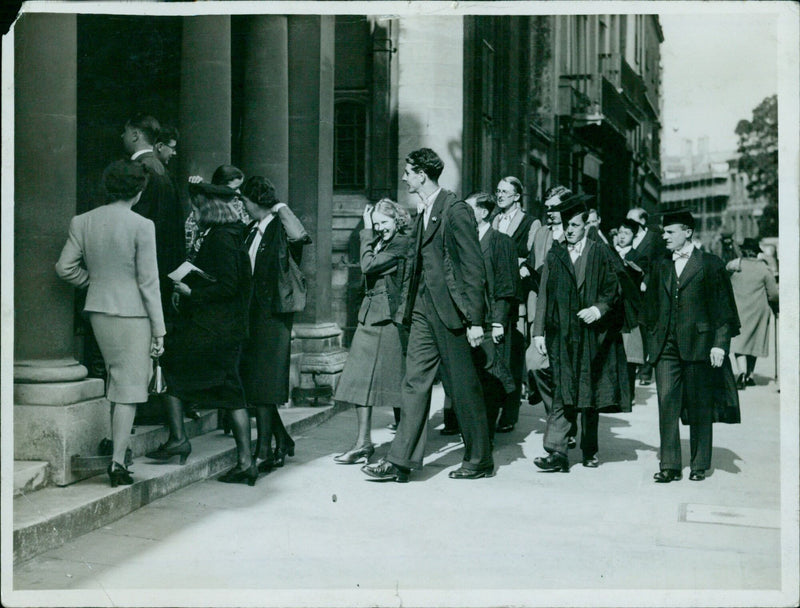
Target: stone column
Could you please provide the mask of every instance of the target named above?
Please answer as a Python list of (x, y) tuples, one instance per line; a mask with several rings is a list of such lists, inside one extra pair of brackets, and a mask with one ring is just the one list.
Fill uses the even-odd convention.
[(289, 159), (289, 129), (288, 18), (282, 15), (262, 15), (248, 17), (245, 57), (244, 102), (242, 133), (242, 169), (246, 175), (262, 175), (269, 178), (275, 186), (280, 200), (288, 201)]
[(302, 268), (308, 282), (308, 296), (306, 310), (296, 316), (294, 348), (303, 355), (300, 371), (300, 389), (295, 392), (295, 401), (302, 401), (306, 398), (328, 398), (343, 367), (346, 354), (341, 347), (341, 329), (332, 320), (332, 223), (334, 64), (334, 16), (306, 15), (288, 17), (289, 131), (289, 203), (308, 231), (314, 242), (304, 249)]
[(76, 210), (77, 47), (76, 15), (64, 14), (26, 14), (14, 25), (15, 47), (15, 96), (14, 255), (14, 348), (15, 460), (48, 460), (53, 481), (62, 485), (73, 481), (69, 466), (70, 455), (94, 453), (109, 424), (102, 379), (86, 379), (87, 370), (74, 359), (74, 289), (56, 277), (54, 265), (67, 238), (69, 222)]
[(181, 66), (180, 115), (180, 156), (183, 176), (198, 174), (209, 180), (213, 172), (219, 165), (231, 163), (231, 37), (230, 16), (208, 16), (184, 17), (183, 30)]

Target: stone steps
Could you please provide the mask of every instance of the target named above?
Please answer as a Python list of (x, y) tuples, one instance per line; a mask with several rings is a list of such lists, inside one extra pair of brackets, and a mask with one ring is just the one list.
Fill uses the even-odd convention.
[[(13, 532), (14, 562), (18, 563), (123, 517), (142, 506), (197, 481), (201, 481), (225, 471), (235, 465), (236, 453), (234, 441), (220, 430), (195, 437), (192, 441), (192, 455), (183, 467), (176, 462), (164, 464), (136, 456), (131, 467), (135, 481), (134, 485), (111, 488), (105, 475), (96, 475), (65, 487), (50, 487), (15, 497), (13, 501)], [(331, 405), (323, 407), (281, 408), (281, 416), (289, 432), (294, 436), (330, 418), (343, 408)], [(151, 432), (143, 433), (139, 426), (137, 443), (150, 446)], [(136, 453), (145, 448), (137, 446)], [(156, 442), (164, 440), (151, 439)]]
[(41, 488), (47, 485), (49, 481), (49, 463), (45, 461), (14, 461), (14, 473), (13, 494), (15, 497), (23, 494), (28, 494)]

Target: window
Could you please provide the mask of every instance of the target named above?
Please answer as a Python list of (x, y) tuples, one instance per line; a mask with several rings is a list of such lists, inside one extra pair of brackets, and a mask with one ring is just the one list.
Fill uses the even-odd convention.
[(352, 101), (344, 101), (336, 103), (334, 115), (334, 190), (363, 190), (366, 186), (366, 109), (363, 103)]

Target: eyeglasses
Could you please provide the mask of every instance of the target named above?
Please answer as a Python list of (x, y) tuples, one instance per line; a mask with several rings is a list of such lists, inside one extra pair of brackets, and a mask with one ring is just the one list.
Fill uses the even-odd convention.
[(495, 192), (496, 195), (512, 195), (516, 193), (515, 191), (511, 190), (512, 191), (506, 190), (497, 189)]

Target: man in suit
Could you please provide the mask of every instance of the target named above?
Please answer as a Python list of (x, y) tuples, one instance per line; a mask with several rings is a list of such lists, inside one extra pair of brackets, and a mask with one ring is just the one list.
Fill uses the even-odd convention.
[(457, 200), (454, 194), (441, 188), (437, 182), (445, 165), (432, 149), (423, 148), (408, 154), (402, 179), (410, 192), (418, 194), (421, 200), (413, 231), (414, 243), (407, 266), (409, 270), (398, 313), (410, 327), (405, 374), (402, 387), (403, 407), (398, 428), (387, 457), (376, 464), (362, 467), (363, 471), (374, 480), (408, 482), (410, 470), (422, 466), (430, 405), (430, 391), (441, 362), (441, 376), (446, 393), (451, 397), (464, 442), (464, 455), (461, 467), (448, 475), (454, 479), (478, 479), (492, 474), (493, 464), (483, 395), (470, 349), (482, 343), (485, 308), (485, 271), (473, 212), (466, 203)]
[(655, 365), (659, 410), (660, 452), (660, 469), (654, 476), (656, 483), (667, 483), (681, 479), (682, 471), (679, 420), (684, 411), (690, 426), (690, 480), (701, 481), (710, 467), (712, 450), (712, 424), (714, 417), (713, 371), (723, 366), (729, 351), (731, 338), (738, 333), (739, 321), (729, 277), (721, 260), (716, 256), (701, 251), (692, 244), (695, 221), (689, 210), (677, 210), (663, 214), (664, 240), (670, 255), (654, 263), (642, 313), (648, 336), (646, 346), (649, 361)]
[(568, 436), (572, 422), (569, 411), (581, 411), (581, 446), (584, 467), (597, 468), (599, 409), (630, 410), (630, 399), (627, 393), (627, 373), (621, 336), (622, 314), (618, 299), (619, 285), (610, 249), (600, 241), (587, 238), (587, 210), (581, 196), (574, 196), (559, 207), (565, 234), (566, 246), (554, 245), (548, 254), (543, 269), (533, 330), (533, 344), (540, 354), (549, 358), (553, 379), (553, 397), (544, 438), (544, 447), (549, 456), (534, 459), (534, 463), (542, 470), (568, 472)]
[[(485, 339), (481, 349), (475, 349), (477, 367), (483, 390), (491, 440), (498, 425), (498, 413), (509, 407), (519, 412), (519, 383), (521, 379), (512, 374), (512, 355), (511, 332), (515, 331), (519, 307), (519, 278), (516, 248), (513, 239), (493, 228), (488, 220), (495, 208), (494, 198), (487, 193), (476, 192), (469, 195), (465, 200), (475, 214), (480, 244), (486, 271), (487, 283), (487, 311), (485, 329), (489, 331), (492, 340)], [(449, 399), (446, 399), (445, 428), (441, 430), (443, 435), (454, 434), (459, 432)]]
[[(663, 243), (658, 234), (647, 227), (648, 213), (643, 208), (635, 207), (628, 211), (626, 218), (636, 221), (638, 228), (633, 237), (632, 247), (635, 251), (637, 265), (643, 270), (643, 278), (641, 288), (644, 293), (650, 278), (651, 265), (665, 255)], [(641, 385), (648, 385), (652, 382), (653, 370), (649, 363), (645, 363), (639, 369), (639, 377)], [(646, 348), (646, 336), (642, 337)]]
[(156, 156), (153, 147), (160, 130), (160, 124), (154, 117), (138, 113), (126, 123), (122, 136), (123, 145), (130, 158), (142, 164), (147, 172), (148, 183), (138, 203), (133, 207), (133, 211), (153, 221), (155, 225), (158, 269), (159, 269), (162, 302), (168, 329), (172, 321), (174, 312), (171, 304), (172, 282), (166, 275), (177, 267), (185, 259), (184, 232), (183, 227), (184, 219), (176, 192), (163, 164)]

